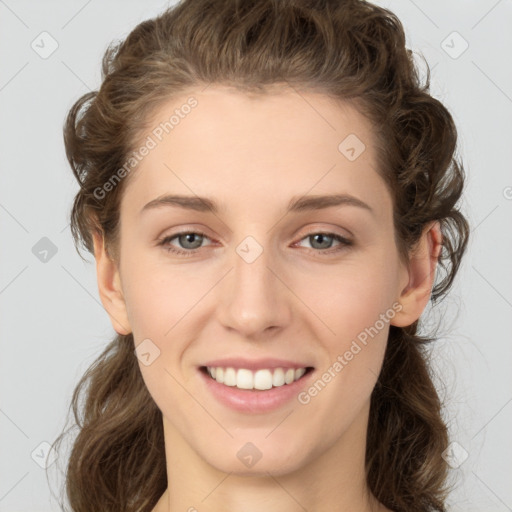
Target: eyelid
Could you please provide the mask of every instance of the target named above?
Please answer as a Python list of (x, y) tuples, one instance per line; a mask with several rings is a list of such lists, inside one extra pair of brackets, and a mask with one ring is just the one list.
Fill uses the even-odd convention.
[(311, 224), (306, 227), (308, 228), (300, 229), (297, 236), (302, 238), (315, 234), (322, 234), (335, 235), (345, 239), (349, 241), (353, 240), (354, 236), (352, 232), (346, 228), (335, 225), (329, 226), (331, 225), (324, 223), (319, 224)]
[(335, 239), (340, 239), (345, 242), (348, 243), (352, 243), (351, 239), (345, 236), (335, 232), (326, 230), (314, 230), (316, 231), (309, 232), (299, 238), (297, 242), (294, 243), (294, 245), (300, 242), (301, 242), (307, 238), (317, 235), (322, 235), (331, 237)]
[(163, 240), (176, 237), (187, 234), (197, 234), (205, 237), (210, 239), (214, 239), (206, 232), (208, 231), (206, 228), (190, 225), (191, 226), (186, 225), (180, 226), (174, 232), (172, 228), (169, 230), (165, 230), (163, 235), (159, 235), (156, 240), (157, 244)]

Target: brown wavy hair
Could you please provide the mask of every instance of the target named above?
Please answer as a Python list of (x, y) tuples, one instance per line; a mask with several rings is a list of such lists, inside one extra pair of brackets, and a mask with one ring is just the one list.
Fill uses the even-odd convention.
[[(455, 154), (457, 134), (452, 116), (441, 102), (429, 95), (430, 71), (427, 64), (423, 83), (411, 50), (407, 49), (402, 23), (391, 11), (360, 0), (183, 0), (156, 17), (139, 23), (124, 40), (110, 44), (103, 58), (101, 88), (78, 99), (69, 112), (63, 129), (67, 157), (80, 187), (71, 211), (71, 229), (78, 252), (84, 248), (93, 254), (92, 232), (100, 232), (113, 255), (118, 232), (120, 200), (129, 175), (100, 200), (94, 194), (123, 166), (154, 111), (163, 102), (192, 88), (215, 84), (228, 85), (242, 91), (264, 94), (273, 85), (285, 84), (299, 90), (323, 93), (339, 100), (352, 102), (371, 122), (377, 139), (378, 169), (392, 193), (396, 239), (401, 255), (407, 255), (431, 221), (439, 222), (444, 239), (431, 299), (435, 301), (449, 291), (467, 244), (469, 226), (458, 205), (464, 183), (464, 166)], [(72, 512), (150, 512), (167, 487), (162, 416), (142, 380), (131, 335), (117, 335), (85, 373), (74, 390), (71, 405), (78, 432), (72, 446), (66, 472), (65, 489)], [(373, 495), (385, 506), (397, 512), (445, 511), (448, 467), (441, 455), (448, 443), (447, 428), (442, 416), (443, 403), (433, 383), (426, 347), (434, 338), (419, 334), (419, 321), (405, 328), (391, 327), (383, 366), (372, 395), (366, 449), (367, 482)], [(54, 443), (58, 446), (67, 432), (63, 432)]]

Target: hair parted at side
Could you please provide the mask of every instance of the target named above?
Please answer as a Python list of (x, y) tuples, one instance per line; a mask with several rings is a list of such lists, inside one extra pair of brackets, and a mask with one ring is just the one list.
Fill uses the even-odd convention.
[[(457, 206), (464, 184), (464, 168), (455, 156), (457, 132), (449, 110), (429, 94), (430, 74), (422, 85), (411, 51), (407, 49), (402, 24), (392, 12), (362, 0), (183, 0), (153, 19), (142, 22), (122, 41), (108, 47), (103, 59), (101, 88), (80, 97), (70, 110), (64, 128), (66, 154), (80, 187), (71, 211), (71, 230), (77, 247), (93, 252), (92, 232), (102, 232), (108, 248), (115, 254), (120, 200), (130, 174), (99, 200), (96, 193), (126, 162), (150, 116), (161, 103), (188, 90), (210, 84), (225, 84), (242, 91), (265, 94), (273, 85), (289, 85), (297, 90), (316, 91), (353, 104), (371, 121), (377, 141), (378, 169), (392, 193), (396, 239), (402, 255), (406, 255), (432, 220), (440, 222), (443, 238), (440, 266), (431, 298), (440, 298), (450, 289), (467, 244), (469, 225)], [(78, 432), (72, 446), (66, 474), (66, 492), (71, 512), (150, 512), (167, 487), (162, 416), (144, 384), (134, 352), (133, 335), (116, 336), (78, 382), (71, 403)], [(371, 491), (382, 504), (397, 512), (445, 511), (447, 466), (441, 455), (448, 443), (447, 429), (442, 417), (442, 403), (432, 381), (425, 346), (432, 339), (418, 335), (418, 322), (406, 328), (391, 327), (382, 370), (372, 395), (366, 450), (367, 480)], [(65, 432), (54, 443), (60, 445)]]

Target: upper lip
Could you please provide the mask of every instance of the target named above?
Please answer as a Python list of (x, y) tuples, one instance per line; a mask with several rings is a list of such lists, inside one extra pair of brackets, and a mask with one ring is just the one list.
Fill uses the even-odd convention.
[(226, 368), (231, 367), (237, 369), (247, 369), (253, 371), (261, 369), (290, 368), (296, 369), (301, 368), (311, 368), (312, 366), (304, 363), (282, 359), (271, 358), (255, 359), (251, 360), (243, 358), (224, 358), (209, 361), (202, 366), (209, 367), (221, 367)]

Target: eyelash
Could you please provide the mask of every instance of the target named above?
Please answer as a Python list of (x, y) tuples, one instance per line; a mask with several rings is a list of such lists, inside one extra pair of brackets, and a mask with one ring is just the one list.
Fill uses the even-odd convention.
[[(183, 231), (163, 238), (158, 244), (159, 246), (163, 246), (167, 252), (186, 257), (190, 257), (196, 254), (201, 247), (191, 250), (179, 250), (168, 244), (173, 240), (181, 236), (191, 234), (198, 235), (202, 237), (209, 238), (206, 234), (200, 231)], [(339, 242), (341, 244), (335, 248), (323, 249), (308, 249), (311, 251), (322, 256), (327, 256), (339, 252), (348, 247), (353, 245), (352, 241), (340, 235), (333, 233), (321, 231), (317, 232), (314, 232), (302, 238), (300, 241), (315, 235), (322, 235), (330, 237)]]

